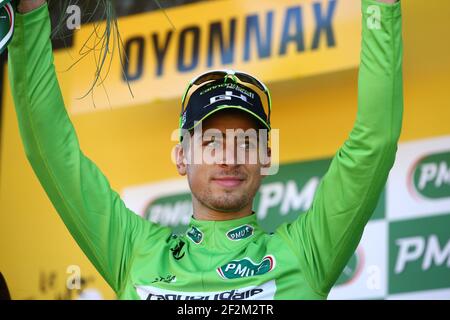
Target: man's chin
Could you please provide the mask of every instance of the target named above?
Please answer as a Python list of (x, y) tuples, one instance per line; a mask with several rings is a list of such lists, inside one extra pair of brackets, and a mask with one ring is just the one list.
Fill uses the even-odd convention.
[(226, 196), (215, 199), (208, 204), (210, 208), (220, 212), (235, 212), (239, 211), (247, 205), (247, 200), (242, 198), (244, 197), (238, 198), (230, 198), (228, 194), (228, 197)]

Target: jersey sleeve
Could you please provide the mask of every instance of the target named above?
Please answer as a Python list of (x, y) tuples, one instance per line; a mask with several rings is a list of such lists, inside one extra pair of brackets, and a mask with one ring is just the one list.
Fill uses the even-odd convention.
[(319, 294), (326, 296), (360, 242), (364, 229), (374, 210), (387, 180), (388, 174), (394, 163), (398, 140), (401, 132), (403, 107), (402, 60), (403, 49), (402, 44), (401, 11), (400, 3), (386, 4), (371, 0), (362, 0), (362, 44), (358, 83), (358, 110), (355, 124), (348, 138), (335, 155), (327, 172), (319, 185), (311, 208), (291, 224), (285, 225), (285, 231), (299, 258), (300, 266), (304, 271), (309, 283)]
[(47, 4), (27, 14), (17, 14), (15, 36), (9, 47), (9, 74), (20, 132), (26, 155), (35, 173), (61, 218), (78, 244), (90, 260), (116, 293), (120, 292), (128, 271), (132, 258), (140, 239), (152, 239), (156, 244), (160, 241), (164, 241), (170, 233), (169, 229), (146, 221), (128, 209), (115, 191), (112, 190), (107, 179), (92, 161), (87, 158), (80, 149), (78, 138), (66, 111), (54, 68), (52, 48), (50, 38), (51, 29)]

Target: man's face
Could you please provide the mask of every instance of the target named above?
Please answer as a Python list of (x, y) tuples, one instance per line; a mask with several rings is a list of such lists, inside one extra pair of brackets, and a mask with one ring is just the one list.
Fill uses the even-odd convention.
[[(190, 145), (178, 149), (177, 156), (177, 167), (180, 174), (187, 176), (191, 191), (196, 200), (209, 209), (221, 212), (236, 212), (252, 204), (253, 199), (261, 184), (262, 179), (261, 170), (263, 166), (267, 168), (268, 164), (262, 165), (258, 150), (258, 140), (247, 137), (237, 136), (236, 132), (244, 132), (252, 129), (258, 134), (257, 122), (249, 115), (241, 111), (225, 110), (210, 116), (202, 122), (202, 134), (193, 134)], [(214, 161), (199, 161), (193, 162), (194, 154), (211, 155)], [(205, 135), (212, 129), (221, 134), (221, 139), (217, 134), (213, 136)], [(191, 164), (181, 164), (182, 159), (187, 157), (191, 160)], [(270, 151), (266, 150), (267, 142), (264, 147), (265, 156), (269, 156)], [(230, 135), (231, 131), (235, 133)]]

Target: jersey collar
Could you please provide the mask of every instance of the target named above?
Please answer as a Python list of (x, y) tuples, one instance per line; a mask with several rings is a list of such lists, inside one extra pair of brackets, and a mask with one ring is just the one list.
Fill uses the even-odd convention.
[(227, 249), (245, 244), (252, 240), (257, 233), (261, 232), (258, 227), (256, 214), (252, 212), (252, 214), (243, 218), (221, 221), (197, 220), (191, 217), (189, 227), (186, 233), (187, 238), (196, 245), (211, 247), (218, 249), (222, 248)]

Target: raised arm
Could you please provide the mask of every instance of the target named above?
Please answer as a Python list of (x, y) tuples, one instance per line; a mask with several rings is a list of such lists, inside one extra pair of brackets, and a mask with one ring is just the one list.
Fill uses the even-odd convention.
[(362, 0), (362, 46), (358, 85), (358, 109), (356, 122), (350, 136), (336, 154), (327, 173), (319, 186), (311, 208), (306, 214), (302, 215), (293, 223), (286, 226), (285, 230), (296, 248), (300, 265), (305, 272), (311, 286), (322, 296), (326, 296), (357, 247), (365, 226), (373, 213), (394, 161), (401, 129), (403, 106), (402, 73), (402, 50), (401, 10), (400, 3), (390, 4), (372, 0)]
[(21, 135), (27, 157), (42, 186), (67, 227), (81, 248), (101, 274), (116, 292), (120, 292), (129, 267), (131, 257), (141, 238), (150, 237), (157, 243), (159, 238), (163, 241), (170, 234), (169, 230), (147, 222), (126, 208), (118, 194), (112, 190), (107, 180), (100, 170), (81, 151), (76, 133), (66, 111), (54, 69), (52, 49), (50, 39), (50, 21), (47, 6), (43, 0), (22, 1), (20, 9), (27, 13), (16, 15), (16, 31), (12, 42), (9, 47), (9, 75)]

